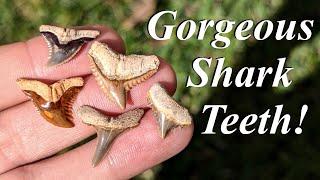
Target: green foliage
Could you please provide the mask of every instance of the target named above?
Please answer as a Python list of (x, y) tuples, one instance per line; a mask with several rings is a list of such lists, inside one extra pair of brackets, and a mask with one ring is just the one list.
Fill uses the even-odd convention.
[[(231, 32), (228, 36), (232, 42), (230, 47), (224, 50), (217, 50), (209, 46), (214, 34), (214, 29), (210, 29), (207, 33), (203, 41), (199, 41), (194, 37), (187, 41), (180, 41), (173, 35), (171, 39), (165, 42), (156, 42), (147, 34), (147, 22), (143, 22), (139, 24), (133, 29), (129, 31), (122, 28), (121, 23), (133, 13), (130, 10), (131, 1), (113, 1), (89, 0), (71, 1), (65, 0), (61, 1), (55, 0), (46, 2), (38, 0), (27, 1), (19, 0), (12, 1), (6, 0), (2, 0), (0, 9), (1, 15), (1, 44), (24, 40), (37, 34), (38, 27), (42, 24), (54, 24), (64, 26), (72, 26), (90, 24), (102, 24), (113, 28), (121, 34), (125, 41), (128, 53), (155, 53), (162, 57), (171, 63), (177, 74), (178, 86), (175, 96), (184, 105), (190, 108), (193, 113), (198, 112), (212, 90), (210, 87), (202, 88), (195, 88), (185, 89), (185, 83), (188, 75), (195, 77), (191, 67), (191, 63), (194, 58), (201, 56), (219, 57), (224, 56), (227, 60), (227, 65), (230, 65), (236, 61), (237, 54), (241, 53), (244, 46), (244, 42), (236, 41)], [(174, 1), (159, 3), (159, 8), (156, 10), (166, 9), (177, 10), (178, 14), (178, 18), (174, 21), (169, 17), (163, 18), (159, 25), (158, 31), (164, 30), (161, 25), (170, 23), (178, 25), (184, 19), (189, 18), (198, 21), (205, 19), (211, 19), (215, 20), (226, 19), (234, 20), (239, 22), (243, 19), (251, 18), (258, 21), (271, 15), (281, 5), (280, 1), (254, 1), (250, 4), (245, 1), (209, 1), (204, 0), (200, 1), (192, 2), (187, 1), (183, 2)]]
[[(313, 40), (296, 45), (296, 41), (286, 46), (279, 46), (277, 42), (270, 42), (260, 43), (253, 40), (245, 41), (236, 41), (231, 32), (226, 36), (231, 39), (231, 44), (227, 49), (218, 50), (211, 47), (210, 43), (214, 35), (214, 29), (208, 30), (204, 40), (200, 41), (194, 36), (186, 41), (180, 41), (174, 36), (169, 40), (162, 42), (155, 41), (147, 34), (147, 21), (139, 23), (131, 30), (127, 30), (121, 25), (132, 13), (132, 2), (128, 0), (117, 1), (87, 0), (54, 0), (50, 1), (32, 0), (0, 0), (0, 43), (3, 44), (26, 40), (37, 34), (39, 25), (44, 24), (54, 24), (64, 26), (74, 26), (90, 24), (102, 24), (110, 27), (119, 32), (125, 42), (128, 53), (137, 53), (156, 54), (167, 60), (173, 67), (177, 74), (178, 86), (175, 98), (190, 109), (195, 118), (196, 132), (190, 148), (181, 155), (166, 163), (164, 167), (165, 172), (160, 171), (160, 176), (170, 175), (177, 178), (186, 173), (195, 179), (206, 177), (231, 178), (239, 175), (245, 179), (263, 176), (269, 180), (277, 177), (294, 178), (300, 170), (304, 172), (299, 177), (309, 177), (308, 172), (319, 177), (318, 166), (319, 156), (314, 157), (318, 160), (312, 161), (303, 157), (314, 158), (310, 156), (319, 150), (314, 148), (313, 144), (308, 144), (306, 138), (301, 136), (291, 144), (288, 139), (264, 138), (269, 144), (261, 144), (258, 137), (242, 138), (237, 143), (238, 136), (226, 138), (222, 136), (207, 137), (199, 136), (207, 117), (201, 115), (201, 111), (204, 104), (231, 104), (235, 112), (242, 113), (251, 113), (265, 109), (271, 104), (282, 103), (277, 100), (282, 100), (286, 103), (298, 104), (305, 101), (305, 97), (295, 96), (290, 101), (284, 98), (281, 94), (293, 94), (297, 92), (296, 88), (303, 87), (298, 91), (318, 93), (303, 86), (303, 82), (307, 79), (312, 82), (317, 82), (311, 79), (319, 68), (320, 36), (315, 33)], [(209, 87), (199, 88), (186, 88), (185, 84), (188, 74), (194, 79), (198, 78), (192, 70), (191, 64), (193, 59), (200, 56), (211, 57), (225, 57), (228, 66), (241, 67), (247, 64), (259, 64), (262, 60), (264, 64), (270, 64), (278, 58), (287, 55), (289, 60), (288, 65), (296, 69), (289, 75), (294, 83), (290, 88), (281, 88), (262, 90), (250, 90), (214, 88)], [(307, 14), (312, 16), (317, 6), (311, 1), (305, 5), (298, 1), (272, 0), (251, 1), (241, 0), (236, 1), (232, 0), (167, 1), (159, 0), (155, 11), (166, 10), (177, 10), (179, 17), (174, 21), (168, 17), (161, 20), (158, 28), (160, 32), (162, 24), (173, 24), (178, 25), (183, 19), (192, 19), (198, 21), (205, 19), (219, 20), (228, 19), (239, 22), (245, 19), (252, 19), (257, 22), (263, 19), (275, 19), (279, 17), (291, 18), (290, 14), (284, 14), (287, 8), (297, 19)], [(262, 151), (269, 153), (277, 151), (278, 145), (273, 143), (284, 144), (283, 152), (277, 152), (273, 160), (267, 155), (262, 155)], [(311, 166), (296, 165), (296, 160), (307, 163)], [(296, 150), (297, 146), (307, 147), (303, 152)], [(205, 69), (211, 75), (215, 66)], [(192, 165), (207, 166), (200, 170)], [(279, 175), (278, 168), (283, 170), (283, 176)], [(313, 127), (311, 123), (306, 127)], [(188, 171), (193, 168), (198, 169)]]

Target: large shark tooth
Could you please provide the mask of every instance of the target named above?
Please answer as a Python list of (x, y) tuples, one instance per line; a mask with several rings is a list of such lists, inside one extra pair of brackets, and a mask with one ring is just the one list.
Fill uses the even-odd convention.
[(148, 56), (146, 55), (128, 55), (128, 56), (116, 53), (112, 50), (105, 44), (95, 41), (91, 46), (89, 52), (89, 56), (90, 66), (93, 73), (98, 83), (105, 94), (112, 100), (117, 103), (120, 107), (124, 109), (126, 104), (126, 93), (134, 86), (144, 81), (150, 77), (157, 72), (160, 62), (157, 56), (153, 55)]
[(74, 126), (72, 112), (72, 105), (77, 95), (84, 83), (83, 79), (80, 77), (75, 78), (65, 79), (53, 84), (49, 86), (46, 84), (36, 80), (20, 79), (17, 80), (17, 84), (23, 91), (31, 100), (37, 109), (41, 116), (54, 125), (60, 127), (69, 128)]
[(82, 45), (87, 42), (96, 38), (100, 33), (99, 31), (95, 30), (85, 30), (65, 28), (55, 26), (45, 25), (41, 25), (39, 30), (45, 39), (47, 43), (49, 51), (49, 60), (47, 65), (50, 66), (64, 63), (68, 61), (75, 56), (77, 52), (81, 49)]
[(169, 96), (163, 87), (162, 89), (161, 84), (157, 83), (152, 86), (148, 92), (147, 99), (149, 103), (150, 103), (155, 116), (159, 125), (160, 133), (162, 138), (166, 138), (165, 137), (168, 131), (172, 128), (179, 126), (181, 127), (191, 125), (192, 121), (192, 118), (190, 114), (187, 109), (178, 104), (170, 95)]
[(83, 123), (90, 125), (95, 127), (97, 132), (97, 140), (98, 140), (96, 149), (92, 161), (92, 165), (95, 167), (103, 158), (108, 151), (113, 141), (120, 133), (129, 128), (137, 126), (144, 113), (143, 109), (136, 109), (122, 114), (116, 117), (112, 117), (104, 115), (93, 108), (85, 105), (80, 107), (77, 111), (77, 115), (81, 118)]

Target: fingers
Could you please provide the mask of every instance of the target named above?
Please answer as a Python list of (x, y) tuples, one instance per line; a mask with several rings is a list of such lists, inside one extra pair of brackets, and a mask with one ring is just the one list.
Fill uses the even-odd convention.
[[(153, 84), (157, 83), (161, 83), (172, 96), (175, 92), (176, 84), (176, 78), (175, 74), (170, 65), (169, 65), (164, 61), (160, 59), (160, 65), (158, 70), (156, 74), (152, 76), (146, 81), (134, 87), (128, 92), (127, 97), (126, 111), (131, 110), (135, 108), (148, 107), (147, 96), (147, 92)], [(124, 111), (114, 102), (112, 102), (103, 94), (93, 76), (90, 76), (83, 90), (79, 93), (78, 104), (83, 105), (89, 105), (95, 107), (99, 109), (106, 110), (110, 113), (121, 113)], [(79, 98), (83, 96), (86, 98)], [(106, 100), (109, 103), (105, 103)]]
[(95, 179), (108, 177), (108, 179), (127, 179), (167, 159), (181, 151), (188, 143), (192, 135), (193, 127), (191, 126), (183, 128), (175, 128), (169, 133), (166, 139), (161, 139), (158, 133), (158, 128), (150, 110), (145, 115), (138, 126), (121, 134), (113, 143), (110, 150), (102, 162), (97, 167), (92, 168), (90, 163), (92, 158), (96, 143), (96, 140), (92, 141), (65, 154), (47, 159), (34, 164), (21, 167), (2, 175), (2, 178), (15, 179), (44, 179), (47, 177), (63, 178), (66, 174), (75, 179)]
[[(16, 79), (21, 78), (41, 79), (45, 80), (54, 81), (75, 76), (82, 76), (90, 73), (89, 65), (87, 57), (87, 53), (90, 43), (84, 45), (76, 56), (70, 61), (64, 64), (52, 67), (47, 67), (48, 55), (48, 50), (46, 42), (42, 36), (38, 36), (26, 42), (21, 42), (3, 46), (0, 47), (0, 78), (0, 85), (1, 93), (0, 110), (1, 110), (22, 102), (26, 100), (26, 98), (16, 84)], [(88, 26), (87, 29), (96, 29), (100, 31), (100, 35), (96, 40), (106, 42), (110, 47), (119, 52), (125, 52), (124, 44), (120, 36), (114, 31), (108, 28), (100, 26)]]
[[(35, 161), (49, 156), (69, 146), (78, 142), (95, 133), (93, 128), (82, 124), (78, 118), (74, 119), (75, 127), (70, 129), (66, 129), (53, 126), (44, 120), (36, 111), (31, 102), (28, 101), (24, 103), (0, 112), (0, 173), (21, 165)], [(159, 82), (165, 85), (165, 86), (172, 94), (176, 86), (176, 80), (175, 75), (169, 65), (161, 61), (159, 70), (156, 74), (146, 81), (134, 87), (129, 93), (129, 101), (127, 105), (127, 109), (142, 108), (146, 108), (148, 103), (147, 104), (146, 98), (147, 90), (155, 83)], [(116, 104), (105, 97), (92, 76), (90, 76), (86, 81), (84, 88), (80, 92), (77, 99), (74, 104), (74, 109), (76, 109), (82, 105), (89, 105), (106, 112), (106, 114), (119, 114), (123, 112)]]

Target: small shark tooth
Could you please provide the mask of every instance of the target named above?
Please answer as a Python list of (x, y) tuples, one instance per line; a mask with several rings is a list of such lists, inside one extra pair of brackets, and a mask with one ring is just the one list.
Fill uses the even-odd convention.
[(87, 42), (96, 38), (100, 33), (99, 31), (95, 30), (81, 30), (65, 28), (55, 26), (45, 25), (41, 25), (39, 30), (45, 39), (47, 43), (49, 51), (49, 60), (47, 66), (51, 66), (68, 62), (71, 58), (75, 56), (77, 52), (81, 49), (82, 45)]
[(80, 77), (75, 78), (65, 79), (53, 84), (49, 86), (46, 84), (36, 80), (20, 79), (16, 80), (18, 85), (29, 98), (30, 98), (40, 115), (52, 124), (59, 127), (70, 128), (74, 126), (73, 121), (72, 123), (73, 118), (72, 113), (72, 105), (77, 95), (84, 83), (83, 79)]
[(103, 158), (107, 152), (113, 141), (120, 133), (129, 128), (137, 126), (144, 113), (143, 109), (136, 109), (122, 114), (116, 117), (112, 117), (104, 115), (93, 108), (85, 105), (80, 107), (77, 111), (77, 115), (81, 118), (83, 123), (96, 127), (98, 141), (94, 156), (93, 155), (92, 164), (94, 168)]
[(91, 46), (89, 53), (89, 60), (91, 69), (98, 83), (103, 91), (108, 97), (119, 105), (124, 110), (126, 103), (126, 94), (131, 88), (147, 79), (157, 72), (160, 62), (157, 56), (153, 55), (148, 56), (144, 55), (128, 55), (128, 56), (116, 53), (112, 50), (105, 44), (95, 41)]
[(187, 109), (178, 104), (172, 97), (168, 95), (164, 88), (162, 88), (160, 84), (158, 83), (157, 83), (152, 86), (148, 92), (147, 99), (152, 108), (158, 123), (160, 127), (160, 133), (162, 138), (166, 138), (165, 137), (168, 131), (172, 128), (179, 126), (181, 127), (191, 125), (192, 121), (192, 118)]

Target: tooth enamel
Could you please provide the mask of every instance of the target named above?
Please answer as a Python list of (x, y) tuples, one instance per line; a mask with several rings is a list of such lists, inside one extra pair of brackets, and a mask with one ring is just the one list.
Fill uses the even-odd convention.
[(17, 82), (18, 85), (29, 98), (30, 98), (37, 110), (43, 118), (52, 124), (60, 127), (69, 128), (74, 126), (73, 121), (72, 123), (73, 118), (72, 113), (72, 105), (77, 95), (84, 83), (83, 79), (79, 77), (80, 78), (71, 78), (62, 80), (55, 83), (49, 86), (46, 84), (36, 80), (18, 79)]
[(114, 139), (122, 132), (129, 128), (134, 127), (138, 125), (140, 120), (144, 113), (143, 109), (136, 109), (122, 114), (116, 117), (110, 117), (102, 114), (93, 108), (89, 106), (81, 106), (77, 111), (77, 115), (81, 118), (83, 123), (90, 125), (95, 127), (97, 132), (97, 138), (98, 140), (96, 149), (92, 161), (92, 165), (95, 167), (103, 158), (108, 151)]
[(123, 130), (107, 130), (100, 128), (96, 128), (97, 130), (97, 140), (98, 140), (95, 152), (93, 157), (92, 162), (93, 167), (100, 163), (100, 162), (108, 151), (109, 147), (113, 141), (122, 131)]
[(156, 117), (159, 125), (160, 133), (161, 137), (164, 138), (169, 130), (175, 127), (179, 126), (181, 127), (191, 125), (192, 121), (192, 118), (187, 109), (178, 104), (172, 97), (168, 95), (166, 91), (162, 88), (160, 84), (157, 83), (152, 86), (148, 92), (148, 96), (147, 99), (149, 104), (151, 104), (152, 110), (153, 110)]
[(89, 50), (89, 60), (91, 69), (99, 85), (103, 91), (111, 100), (115, 102), (124, 110), (126, 103), (126, 92), (128, 91), (133, 87), (151, 77), (155, 73), (156, 73), (160, 63), (159, 59), (155, 56), (135, 55), (130, 55), (126, 56), (121, 54), (118, 54), (110, 49), (108, 46), (99, 42), (95, 41)]
[(100, 34), (99, 31), (93, 30), (79, 30), (75, 29), (63, 28), (55, 26), (45, 25), (41, 25), (39, 30), (47, 42), (49, 54), (48, 57), (49, 61), (48, 61), (47, 65), (50, 66), (56, 65), (68, 62), (72, 57), (74, 57), (81, 48), (83, 44), (87, 42), (96, 38)]
[(169, 120), (167, 120), (164, 113), (159, 112), (158, 114), (158, 118), (157, 118), (159, 126), (161, 137), (164, 139), (168, 131), (176, 125)]

